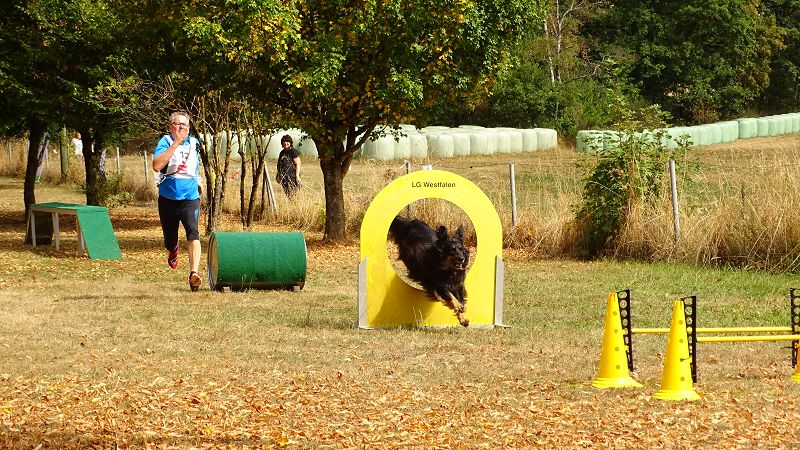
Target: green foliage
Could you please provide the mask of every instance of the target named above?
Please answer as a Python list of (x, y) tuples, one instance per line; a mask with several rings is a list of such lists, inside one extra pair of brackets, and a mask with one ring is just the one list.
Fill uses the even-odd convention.
[(592, 258), (598, 256), (611, 245), (620, 232), (627, 218), (638, 206), (652, 202), (658, 198), (667, 172), (667, 162), (686, 152), (691, 145), (687, 137), (678, 138), (675, 147), (667, 145), (666, 121), (670, 117), (657, 106), (632, 111), (621, 100), (618, 104), (618, 117), (614, 137), (594, 137), (592, 145), (598, 149), (598, 157), (593, 166), (587, 167), (581, 203), (577, 209), (576, 218), (580, 236), (577, 246), (581, 257)]
[[(53, 0), (36, 0), (32, 1), (10, 0), (0, 5), (0, 111), (0, 127), (12, 130), (26, 126), (34, 143), (40, 135), (36, 130), (52, 126), (59, 128), (63, 126), (80, 131), (85, 143), (84, 154), (91, 163), (86, 172), (86, 204), (95, 204), (99, 201), (94, 195), (99, 189), (103, 178), (97, 176), (99, 160), (91, 144), (99, 149), (118, 126), (118, 116), (92, 102), (86, 100), (92, 90), (115, 76), (115, 70), (128, 61), (125, 45), (128, 30), (120, 24), (116, 0), (91, 1)], [(25, 205), (35, 202), (34, 174), (36, 166), (31, 160), (26, 168)]]
[[(615, 112), (611, 105), (615, 102), (609, 86), (609, 80), (603, 77), (591, 78), (576, 78), (566, 83), (551, 83), (546, 67), (532, 62), (524, 62), (507, 74), (492, 90), (487, 109), (481, 112), (482, 117), (476, 123), (488, 126), (500, 126), (520, 128), (545, 127), (556, 129), (561, 136), (574, 136), (577, 131), (583, 129), (602, 129), (614, 125)], [(632, 98), (636, 95), (635, 91), (628, 86), (626, 90)], [(622, 83), (625, 79), (616, 75), (615, 83)], [(603, 71), (614, 68), (609, 65)]]
[(316, 143), (326, 181), (326, 238), (344, 239), (345, 224), (342, 180), (346, 174), (352, 157), (378, 125), (395, 125), (423, 114), (434, 101), (452, 98), (458, 93), (469, 92), (502, 67), (507, 58), (507, 48), (518, 39), (524, 26), (535, 18), (536, 3), (525, 0), (407, 2), (396, 0), (381, 3), (317, 0), (295, 3), (243, 0), (215, 0), (186, 11), (186, 33), (194, 45), (189, 51), (218, 65), (227, 67), (236, 88), (256, 105), (277, 104), (290, 113), (297, 127), (303, 129)]
[[(553, 128), (562, 136), (574, 136), (577, 130), (609, 127), (614, 123), (613, 100), (609, 93), (608, 70), (614, 68), (615, 84), (623, 85), (626, 75), (604, 61), (597, 62), (588, 58), (584, 40), (577, 34), (578, 26), (597, 5), (588, 4), (578, 5), (578, 9), (560, 10), (549, 3), (544, 10), (548, 25), (546, 31), (541, 29), (541, 23), (531, 23), (526, 27), (524, 36), (512, 52), (512, 59), (496, 77), (488, 91), (473, 92), (457, 101), (446, 99), (433, 105), (430, 123), (451, 125), (472, 124), (494, 127), (530, 128), (535, 127)], [(624, 91), (632, 98), (639, 96), (636, 88), (630, 84)]]
[(784, 47), (775, 51), (770, 62), (770, 84), (759, 100), (759, 109), (771, 113), (779, 113), (800, 110), (800, 0), (770, 0), (764, 2), (764, 7), (769, 10), (767, 14), (775, 18), (778, 26), (785, 32)]
[[(134, 194), (128, 191), (125, 186), (124, 174), (120, 173), (107, 177), (99, 177), (96, 186), (96, 197), (99, 204), (111, 208), (115, 206), (130, 204), (134, 199)], [(86, 187), (84, 183), (83, 188), (85, 192)]]
[(769, 63), (773, 52), (783, 46), (783, 30), (776, 26), (774, 16), (755, 0), (683, 0), (676, 2), (621, 0), (606, 12), (595, 17), (585, 28), (584, 33), (603, 54), (624, 55), (618, 58), (627, 60), (630, 64), (632, 81), (640, 85), (642, 93), (651, 103), (661, 105), (679, 121), (705, 123), (738, 116), (769, 84), (770, 70)]

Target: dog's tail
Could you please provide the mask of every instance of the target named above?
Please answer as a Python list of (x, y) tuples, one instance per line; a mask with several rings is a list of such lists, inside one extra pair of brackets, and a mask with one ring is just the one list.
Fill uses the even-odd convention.
[(396, 242), (408, 233), (408, 227), (412, 220), (411, 219), (407, 219), (401, 216), (396, 216), (391, 223), (389, 229), (389, 233), (391, 238)]

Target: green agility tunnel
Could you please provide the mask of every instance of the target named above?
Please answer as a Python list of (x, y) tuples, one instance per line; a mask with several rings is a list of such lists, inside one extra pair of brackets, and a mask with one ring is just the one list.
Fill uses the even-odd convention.
[(208, 249), (208, 273), (209, 285), (212, 290), (222, 290), (227, 287), (234, 290), (253, 289), (283, 289), (300, 290), (304, 286), (307, 264), (305, 240), (301, 232), (213, 232), (209, 240)]

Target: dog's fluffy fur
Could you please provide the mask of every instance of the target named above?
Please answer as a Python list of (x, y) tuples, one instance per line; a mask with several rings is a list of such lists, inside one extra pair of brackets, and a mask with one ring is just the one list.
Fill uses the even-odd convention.
[(408, 271), (409, 278), (419, 283), (431, 299), (441, 302), (454, 311), (461, 325), (467, 327), (469, 322), (465, 315), (467, 298), (464, 282), (470, 255), (468, 249), (463, 242), (463, 227), (459, 226), (454, 236), (449, 236), (447, 227), (441, 226), (435, 231), (423, 221), (416, 219), (408, 219), (398, 216), (392, 220), (389, 231), (392, 240), (398, 245), (399, 259), (403, 261)]

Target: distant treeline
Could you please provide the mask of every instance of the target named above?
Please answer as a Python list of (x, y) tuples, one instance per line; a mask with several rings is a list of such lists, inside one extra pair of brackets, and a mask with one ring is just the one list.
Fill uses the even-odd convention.
[(573, 0), (564, 2), (546, 2), (543, 21), (531, 24), (530, 34), (517, 50), (515, 63), (499, 77), (488, 91), (465, 96), (463, 102), (440, 105), (435, 122), (452, 126), (464, 123), (522, 128), (541, 127), (554, 128), (563, 136), (575, 136), (578, 129), (605, 129), (617, 119), (614, 105), (620, 96), (632, 105), (659, 105), (673, 117), (673, 125), (684, 126), (800, 111), (800, 0), (685, 0), (666, 2), (655, 0), (626, 0), (599, 2)]

